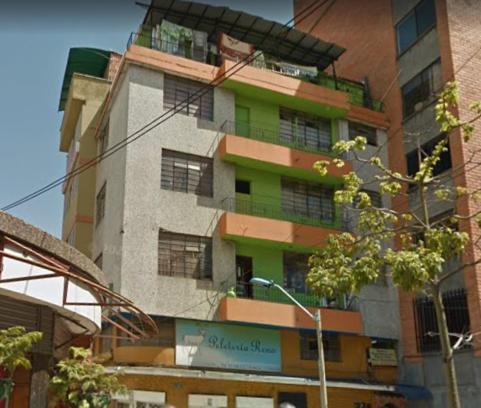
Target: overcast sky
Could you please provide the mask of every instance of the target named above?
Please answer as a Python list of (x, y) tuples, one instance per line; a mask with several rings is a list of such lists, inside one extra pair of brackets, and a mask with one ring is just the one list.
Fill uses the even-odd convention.
[[(65, 171), (65, 155), (59, 152), (59, 130), (62, 113), (57, 111), (62, 81), (69, 49), (73, 47), (85, 46), (124, 52), (128, 37), (142, 21), (146, 9), (135, 4), (135, 0), (42, 0), (0, 0), (0, 208), (63, 175)], [(59, 187), (40, 197), (14, 209), (11, 213), (57, 236), (61, 233), (63, 198)], [(292, 0), (202, 0), (199, 2), (230, 7), (284, 23), (292, 17)], [(140, 0), (139, 3), (149, 3), (149, 0)]]

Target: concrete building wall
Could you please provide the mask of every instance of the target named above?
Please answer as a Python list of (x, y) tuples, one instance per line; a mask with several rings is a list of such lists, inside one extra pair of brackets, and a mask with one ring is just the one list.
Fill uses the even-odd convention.
[[(131, 299), (141, 308), (148, 313), (160, 315), (175, 315), (200, 319), (210, 319), (216, 310), (219, 297), (218, 290), (227, 290), (235, 281), (235, 260), (233, 244), (221, 240), (216, 230), (218, 218), (221, 214), (220, 205), (223, 198), (234, 195), (235, 177), (233, 166), (220, 161), (214, 147), (220, 136), (217, 130), (225, 120), (234, 120), (234, 97), (232, 92), (216, 88), (214, 94), (214, 123), (178, 114), (128, 146), (125, 151), (125, 184), (122, 218), (121, 262), (120, 269), (122, 274), (120, 284), (121, 293)], [(163, 276), (158, 276), (158, 237), (160, 229), (178, 233), (213, 237), (213, 281)], [(214, 194), (212, 198), (161, 189), (161, 165), (163, 148), (203, 156), (214, 157)], [(123, 86), (128, 86), (128, 103), (127, 126), (129, 135), (163, 113), (163, 73), (135, 66), (129, 66)], [(108, 204), (113, 199), (111, 191), (107, 185)], [(118, 100), (124, 99), (126, 95), (118, 95)]]

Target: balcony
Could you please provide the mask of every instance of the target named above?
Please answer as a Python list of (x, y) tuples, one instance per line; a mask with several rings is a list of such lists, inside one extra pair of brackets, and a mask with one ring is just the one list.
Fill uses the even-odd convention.
[[(270, 299), (231, 297), (226, 296), (221, 300), (217, 314), (217, 319), (222, 321), (264, 325), (278, 327), (301, 329), (315, 329), (314, 321), (307, 316), (298, 306), (281, 302), (275, 302)], [(327, 308), (322, 307), (321, 312), (323, 330), (360, 335), (362, 334), (363, 330), (361, 313), (357, 311), (343, 310)], [(316, 307), (307, 307), (312, 312), (316, 311)]]
[(253, 199), (242, 197), (226, 198), (222, 201), (222, 209), (233, 213), (250, 215), (265, 218), (288, 221), (295, 223), (339, 230), (346, 230), (347, 224), (339, 214), (335, 214), (334, 205), (331, 201), (321, 202), (319, 207), (313, 208), (295, 208), (295, 203), (284, 200), (282, 202), (277, 198), (265, 197)]
[[(345, 79), (332, 77), (321, 71), (315, 72), (300, 66), (272, 58), (260, 52), (249, 63), (247, 77), (241, 72), (236, 72), (225, 85), (229, 86), (229, 82), (251, 83), (250, 79), (261, 81), (254, 86), (262, 87), (261, 83), (268, 85), (281, 85), (285, 92), (292, 92), (288, 89), (304, 91), (297, 97), (313, 98), (313, 102), (325, 104), (331, 103), (342, 110), (348, 110), (350, 105), (363, 108), (378, 113), (384, 112), (383, 103), (370, 98), (368, 90), (363, 83)], [(215, 51), (217, 45), (209, 43), (206, 49), (196, 48), (193, 43), (171, 42), (153, 38), (149, 32), (142, 33), (131, 33), (127, 45), (128, 51), (134, 46), (142, 47), (220, 68), (218, 75), (230, 69), (237, 62), (225, 59)], [(384, 114), (379, 117), (375, 116), (371, 119), (383, 122)], [(297, 80), (306, 85), (305, 87), (288, 80)], [(279, 76), (288, 81), (270, 80)], [(318, 87), (322, 87), (325, 91), (320, 92)], [(278, 92), (280, 88), (272, 89)]]

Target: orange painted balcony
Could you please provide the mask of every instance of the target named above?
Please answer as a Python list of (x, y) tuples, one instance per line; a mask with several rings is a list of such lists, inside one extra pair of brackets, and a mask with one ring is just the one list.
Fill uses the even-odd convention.
[(279, 219), (269, 218), (266, 216), (256, 216), (245, 214), (241, 214), (230, 212), (225, 212), (221, 217), (219, 223), (220, 236), (225, 239), (241, 242), (257, 243), (262, 245), (277, 246), (292, 248), (306, 249), (324, 246), (327, 238), (331, 234), (338, 234), (340, 230), (333, 227), (329, 227), (321, 225), (311, 225)]
[[(299, 307), (290, 304), (276, 303), (261, 300), (229, 297), (224, 297), (221, 301), (217, 314), (217, 318), (221, 321), (236, 322), (265, 325), (279, 327), (302, 329), (315, 329), (315, 323)], [(321, 308), (321, 313), (323, 329), (322, 330), (361, 335), (363, 330), (361, 313), (356, 311), (341, 310), (325, 308)], [(316, 308), (308, 308), (311, 312), (315, 312)]]
[[(306, 151), (300, 150), (298, 146), (292, 147), (280, 145), (281, 142), (276, 143), (277, 139), (264, 141), (242, 136), (238, 136), (230, 134), (226, 134), (221, 140), (219, 144), (219, 152), (220, 156), (223, 160), (236, 163), (243, 166), (252, 167), (275, 172), (280, 172), (284, 175), (291, 175), (295, 177), (301, 177), (310, 179), (314, 181), (321, 181), (319, 174), (313, 167), (316, 162), (322, 160), (332, 161), (332, 157), (321, 151), (317, 152)], [(343, 167), (339, 168), (332, 163), (328, 168), (329, 177), (340, 177), (352, 171), (352, 165), (348, 160)]]

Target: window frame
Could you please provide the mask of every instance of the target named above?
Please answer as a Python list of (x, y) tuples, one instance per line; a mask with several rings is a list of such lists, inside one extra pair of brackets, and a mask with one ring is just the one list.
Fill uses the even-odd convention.
[[(403, 18), (395, 25), (396, 39), (396, 48), (398, 59), (403, 55), (409, 50), (423, 37), (437, 26), (437, 20), (436, 7), (435, 0), (421, 0), (409, 10)], [(414, 40), (401, 51), (400, 42), (399, 29), (409, 18), (414, 16), (414, 22), (416, 31)], [(420, 8), (421, 4), (426, 1), (430, 1), (432, 4), (434, 12), (434, 22), (426, 27), (422, 32), (420, 32), (419, 23), (419, 18), (417, 13)]]
[(205, 157), (167, 149), (162, 149), (161, 176), (161, 189), (171, 191), (179, 192), (212, 198), (214, 193), (214, 162), (213, 158)]
[(107, 121), (102, 127), (100, 131), (98, 140), (99, 146), (98, 155), (102, 155), (107, 151), (109, 140), (109, 134), (110, 124), (108, 119)]
[(106, 193), (106, 180), (98, 192), (96, 196), (96, 226), (100, 225), (100, 224), (103, 219), (105, 215)]
[[(158, 236), (158, 276), (165, 276), (201, 280), (213, 280), (212, 256), (213, 248), (212, 237), (207, 237), (166, 231), (161, 229)], [(194, 259), (194, 262), (189, 262), (189, 258)]]
[[(377, 128), (360, 123), (359, 122), (349, 121), (348, 126), (349, 139), (353, 141), (356, 136), (362, 136), (366, 138), (367, 145), (376, 147), (379, 145), (377, 132)], [(370, 136), (369, 133), (373, 133)]]
[[(317, 336), (316, 332), (308, 330), (299, 330), (299, 355), (300, 360), (318, 360)], [(342, 348), (340, 336), (336, 334), (329, 334), (323, 333), (323, 341), (324, 357), (326, 362), (342, 362)], [(310, 346), (307, 350), (303, 346)], [(329, 350), (329, 344), (331, 347)]]

